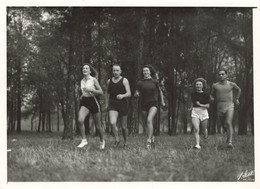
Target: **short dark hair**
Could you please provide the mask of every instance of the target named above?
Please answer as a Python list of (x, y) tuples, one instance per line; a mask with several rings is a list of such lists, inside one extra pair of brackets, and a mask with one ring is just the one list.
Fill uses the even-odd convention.
[(84, 63), (81, 68), (82, 71), (83, 67), (87, 65), (88, 66), (89, 66), (91, 73), (89, 74), (93, 77), (95, 77), (99, 74), (98, 73), (94, 67), (88, 63)]
[(218, 74), (220, 71), (224, 71), (226, 75), (227, 73), (228, 75), (227, 68), (221, 68), (218, 70)]
[(151, 76), (152, 77), (156, 76), (155, 75), (155, 70), (153, 66), (149, 64), (146, 65), (145, 64), (142, 68), (141, 75), (143, 78), (143, 70), (144, 68), (148, 68), (150, 70)]
[(196, 78), (193, 83), (193, 85), (194, 89), (197, 82), (202, 82), (203, 86), (203, 90), (205, 90), (207, 86), (207, 83), (205, 79), (203, 78)]
[(116, 63), (117, 64), (113, 64), (112, 67), (113, 68), (115, 66), (119, 66), (121, 70), (122, 70), (122, 69), (121, 65)]

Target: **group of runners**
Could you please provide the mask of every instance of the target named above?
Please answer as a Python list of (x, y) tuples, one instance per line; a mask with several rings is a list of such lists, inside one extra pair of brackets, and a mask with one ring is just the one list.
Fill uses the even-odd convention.
[[(191, 95), (192, 106), (191, 108), (191, 117), (196, 143), (193, 149), (201, 149), (200, 143), (199, 130), (201, 124), (205, 139), (208, 135), (207, 128), (209, 116), (208, 111), (211, 102), (216, 100), (219, 122), (227, 132), (227, 146), (233, 149), (232, 140), (233, 131), (232, 122), (234, 111), (234, 103), (238, 105), (241, 92), (241, 89), (233, 82), (227, 80), (227, 71), (224, 69), (218, 71), (219, 76), (219, 80), (217, 83), (213, 84), (211, 94), (207, 94), (204, 89), (206, 88), (206, 80), (202, 78), (198, 78), (194, 80), (194, 91)], [(120, 144), (120, 136), (119, 138), (117, 123), (120, 116), (123, 138), (123, 147), (127, 147), (127, 138), (128, 134), (127, 123), (128, 103), (127, 98), (131, 97), (131, 92), (128, 80), (122, 76), (122, 70), (120, 65), (116, 64), (112, 66), (113, 77), (107, 81), (105, 96), (105, 108), (108, 112), (109, 120), (115, 139), (114, 147), (118, 147)], [(84, 64), (82, 68), (82, 72), (84, 76), (81, 82), (81, 90), (82, 94), (80, 98), (80, 107), (78, 120), (80, 133), (82, 138), (81, 143), (76, 147), (82, 148), (88, 144), (88, 143), (85, 133), (84, 121), (87, 115), (91, 113), (97, 130), (99, 131), (100, 137), (100, 149), (105, 149), (105, 134), (101, 124), (101, 114), (100, 105), (96, 97), (97, 95), (101, 95), (104, 93), (99, 83), (95, 77), (96, 71), (90, 64)], [(153, 122), (154, 118), (158, 111), (159, 103), (163, 106), (165, 106), (164, 98), (158, 80), (154, 79), (155, 71), (151, 65), (145, 65), (142, 69), (142, 79), (138, 81), (134, 96), (140, 100), (141, 113), (143, 122), (144, 131), (147, 137), (146, 148), (149, 149), (154, 145)], [(233, 90), (237, 90), (237, 93), (233, 93)], [(234, 99), (234, 94), (236, 95)]]

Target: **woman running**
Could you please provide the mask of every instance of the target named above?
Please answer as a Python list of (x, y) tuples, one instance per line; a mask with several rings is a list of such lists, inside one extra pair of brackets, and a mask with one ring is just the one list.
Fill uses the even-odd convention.
[(99, 131), (100, 135), (100, 149), (104, 149), (105, 147), (105, 143), (103, 127), (102, 129), (101, 124), (101, 114), (100, 105), (96, 99), (96, 95), (102, 95), (103, 93), (99, 83), (95, 77), (94, 77), (97, 72), (95, 70), (92, 66), (88, 64), (84, 64), (82, 68), (82, 72), (84, 76), (84, 77), (81, 81), (81, 88), (82, 94), (80, 98), (80, 107), (78, 120), (79, 122), (79, 128), (82, 139), (81, 143), (76, 147), (81, 148), (88, 144), (85, 133), (84, 121), (86, 117), (89, 113), (92, 113), (94, 121), (96, 127)]
[(201, 125), (204, 133), (204, 137), (207, 138), (208, 134), (207, 129), (208, 121), (209, 117), (208, 110), (210, 102), (210, 98), (209, 94), (205, 93), (204, 90), (206, 87), (206, 80), (202, 78), (199, 78), (195, 79), (193, 84), (194, 86), (194, 91), (191, 95), (192, 105), (191, 109), (192, 109), (191, 117), (192, 125), (193, 126), (196, 143), (196, 145), (192, 148), (197, 149), (201, 149), (200, 142), (199, 132), (200, 128), (200, 123)]
[(141, 111), (142, 111), (143, 125), (147, 126), (148, 130), (148, 134), (147, 132), (148, 137), (146, 145), (147, 150), (151, 149), (151, 146), (154, 145), (153, 126), (153, 121), (156, 114), (158, 110), (158, 96), (160, 96), (160, 100), (163, 107), (165, 104), (162, 92), (159, 86), (159, 81), (154, 79), (151, 77), (155, 76), (155, 72), (152, 66), (150, 65), (145, 65), (142, 69), (142, 73), (143, 79), (139, 81), (137, 85), (137, 89), (135, 92), (135, 97), (140, 97)]

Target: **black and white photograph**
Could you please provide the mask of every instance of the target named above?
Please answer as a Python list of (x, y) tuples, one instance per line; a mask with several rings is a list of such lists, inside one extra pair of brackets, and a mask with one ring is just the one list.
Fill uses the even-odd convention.
[(2, 123), (1, 132), (1, 164), (3, 168), (0, 188), (35, 187), (41, 186), (50, 187), (105, 188), (127, 187), (142, 188), (180, 187), (209, 188), (230, 187), (255, 189), (257, 184), (257, 171), (259, 152), (259, 134), (257, 112), (258, 105), (257, 96), (259, 49), (256, 41), (259, 41), (259, 2), (253, 1), (247, 4), (206, 4), (177, 4), (172, 3), (146, 5), (90, 4), (84, 1), (78, 4), (52, 4), (4, 3), (1, 7), (1, 25), (6, 26), (1, 29), (2, 55), (1, 71), (3, 80), (1, 88)]

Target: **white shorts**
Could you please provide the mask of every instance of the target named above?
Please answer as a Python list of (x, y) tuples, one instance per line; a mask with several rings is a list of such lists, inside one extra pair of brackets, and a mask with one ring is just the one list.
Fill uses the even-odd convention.
[(192, 118), (197, 118), (201, 121), (203, 121), (207, 119), (209, 119), (209, 116), (208, 112), (206, 108), (197, 107), (193, 107), (191, 115)]

